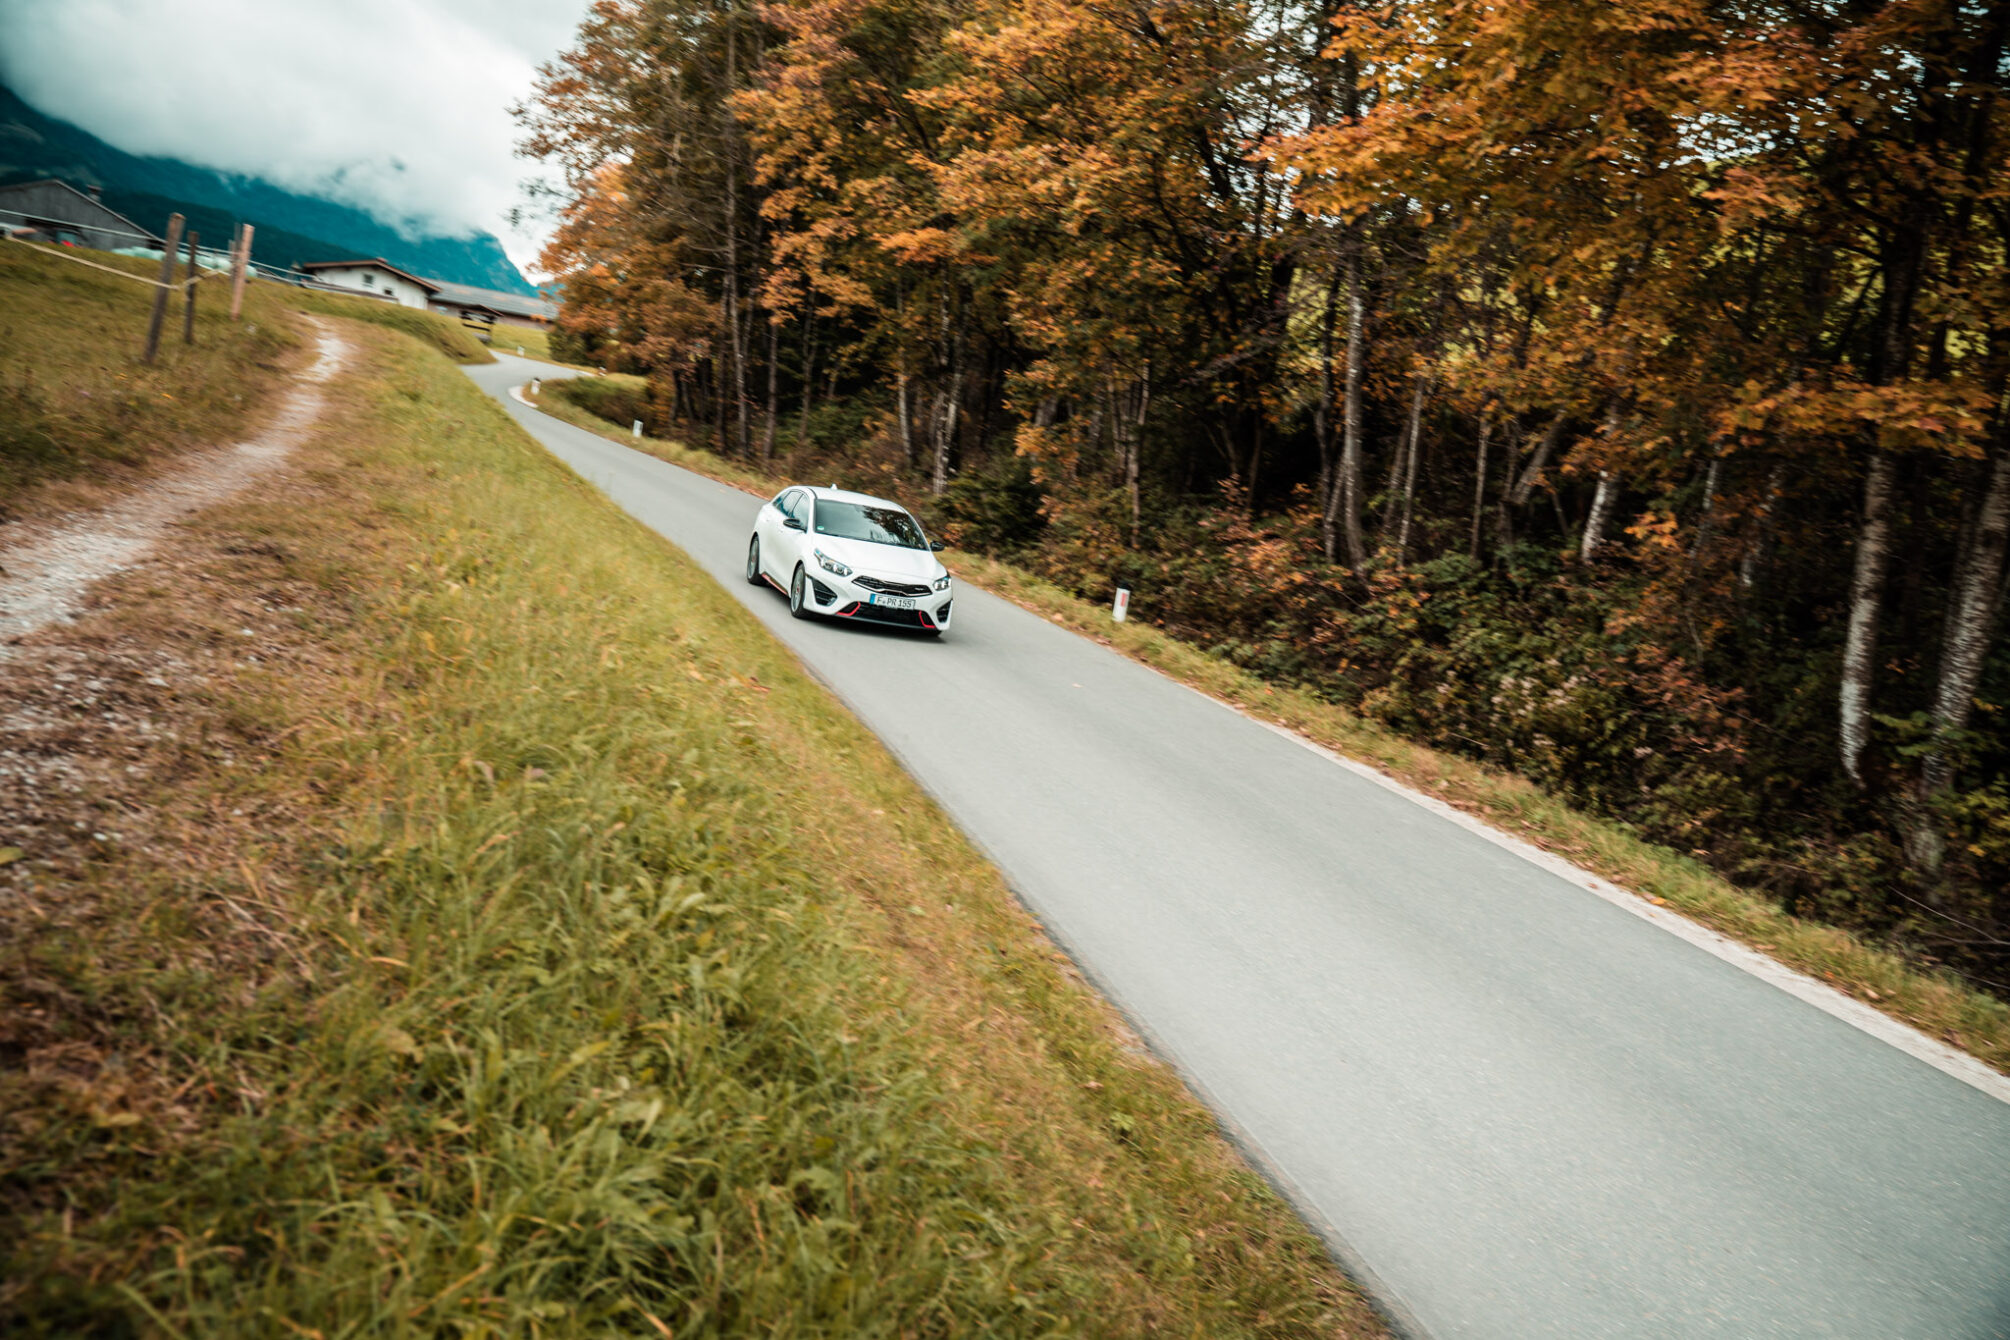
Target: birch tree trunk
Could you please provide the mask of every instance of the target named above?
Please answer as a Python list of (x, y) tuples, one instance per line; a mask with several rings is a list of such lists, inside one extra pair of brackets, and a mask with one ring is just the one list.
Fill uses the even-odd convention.
[(1319, 396), (1315, 405), (1314, 424), (1319, 460), (1319, 494), (1322, 504), (1322, 549), (1325, 560), (1331, 564), (1337, 555), (1337, 529), (1332, 505), (1337, 469), (1331, 419), (1335, 388), (1335, 353), (1338, 301), (1343, 275), (1342, 265), (1336, 261), (1329, 277), (1321, 324), (1321, 372)]
[(1560, 411), (1544, 432), (1523, 471), (1513, 486), (1509, 499), (1510, 506), (1518, 509), (1525, 506), (1536, 485), (1542, 478), (1549, 460), (1560, 443), (1568, 422), (1568, 411)]
[(950, 460), (960, 412), (960, 356), (964, 330), (965, 316), (959, 292), (952, 307), (951, 296), (946, 285), (938, 292), (937, 299), (945, 373), (933, 421), (933, 457), (931, 473), (931, 493), (938, 496), (946, 490)]
[(1394, 505), (1393, 515), (1397, 516), (1396, 537), (1396, 559), (1399, 564), (1405, 562), (1410, 541), (1421, 444), (1421, 421), (1430, 383), (1428, 375), (1420, 374), (1414, 380), (1413, 393), (1399, 463), (1402, 469), (1401, 478), (1395, 481), (1394, 490), (1400, 490), (1398, 503)]
[(1389, 486), (1383, 489), (1383, 517), (1381, 521), (1381, 546), (1388, 549), (1393, 543), (1398, 564), (1403, 560), (1403, 550), (1409, 547), (1409, 504), (1417, 486), (1417, 430), (1423, 426), (1423, 399), (1429, 388), (1429, 381), (1421, 373), (1410, 380), (1409, 413), (1403, 420), (1403, 430), (1395, 442), (1395, 454), (1389, 458)]
[[(739, 241), (739, 216), (734, 118), (728, 109), (721, 133), (726, 185), (725, 220), (726, 269), (724, 291), (731, 359), (738, 453), (744, 458), (750, 454), (749, 410), (746, 383), (746, 347), (740, 285)], [(726, 32), (726, 85), (729, 90), (737, 88), (736, 27), (729, 19)]]
[(1958, 568), (1944, 636), (1939, 682), (1934, 706), (1932, 748), (1923, 762), (1921, 784), (1922, 809), (1909, 846), (1914, 866), (1936, 874), (1944, 856), (1944, 840), (1931, 812), (1931, 802), (1945, 792), (1954, 780), (1953, 745), (1971, 715), (1998, 608), (2006, 551), (2010, 546), (2010, 446), (1996, 451), (1971, 541)]
[(1587, 562), (1593, 558), (1603, 543), (1605, 533), (1617, 496), (1618, 482), (1612, 471), (1600, 470), (1580, 549), (1580, 559)]
[(1723, 457), (1713, 454), (1706, 471), (1696, 535), (1687, 554), (1689, 568), (1693, 571), (1696, 564), (1705, 553), (1713, 536), (1715, 520), (1716, 498), (1720, 488)]
[(1494, 540), (1497, 551), (1506, 554), (1514, 544), (1513, 506), (1515, 463), (1520, 455), (1525, 434), (1518, 416), (1509, 416), (1503, 424), (1503, 465), (1499, 492), (1494, 505)]
[(911, 404), (911, 379), (906, 367), (906, 359), (904, 351), (901, 356), (897, 376), (897, 401), (898, 423), (905, 467), (912, 472), (917, 462), (916, 444), (913, 431)]
[[(707, 371), (712, 396), (715, 425), (715, 448), (721, 456), (730, 454), (729, 415), (725, 390), (724, 360), (720, 350), (715, 347), (708, 361)], [(725, 341), (721, 330), (721, 344)]]
[(1491, 406), (1482, 406), (1478, 440), (1474, 496), (1469, 543), (1469, 556), (1476, 561), (1480, 559), (1488, 473), (1489, 447), (1493, 429)]
[(1868, 739), (1869, 709), (1873, 682), (1877, 626), (1890, 548), (1890, 506), (1895, 459), (1883, 449), (1875, 449), (1865, 483), (1864, 519), (1859, 534), (1850, 596), (1849, 619), (1838, 699), (1840, 754), (1844, 772), (1855, 785), (1862, 787), (1861, 759)]
[(1742, 588), (1749, 591), (1756, 587), (1759, 570), (1770, 546), (1774, 510), (1783, 486), (1782, 468), (1775, 464), (1769, 472), (1766, 486), (1755, 512), (1751, 539), (1739, 563), (1739, 581)]
[(946, 491), (951, 452), (956, 433), (960, 409), (960, 400), (954, 371), (942, 389), (935, 427), (935, 435), (931, 481), (931, 493), (938, 496)]
[(1342, 449), (1327, 513), (1330, 517), (1337, 507), (1340, 536), (1344, 543), (1348, 565), (1358, 573), (1366, 564), (1361, 524), (1362, 426), (1362, 386), (1364, 363), (1365, 297), (1363, 291), (1358, 242), (1350, 242), (1350, 250), (1346, 260), (1347, 334)]
[(1148, 413), (1152, 394), (1149, 366), (1145, 375), (1123, 394), (1120, 402), (1112, 405), (1113, 423), (1117, 432), (1130, 515), (1130, 543), (1135, 547), (1141, 526), (1141, 448), (1143, 429)]

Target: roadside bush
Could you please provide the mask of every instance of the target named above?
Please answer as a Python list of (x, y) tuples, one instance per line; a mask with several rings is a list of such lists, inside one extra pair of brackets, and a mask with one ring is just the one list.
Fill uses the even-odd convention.
[(609, 377), (585, 376), (554, 381), (546, 384), (542, 393), (565, 401), (577, 408), (624, 428), (639, 418), (644, 422), (645, 431), (657, 436), (663, 435), (652, 406), (648, 386), (638, 378), (617, 375)]
[(1042, 511), (1044, 494), (1034, 479), (1030, 462), (1022, 456), (1010, 455), (988, 461), (980, 469), (957, 476), (933, 508), (935, 526), (954, 544), (1003, 557), (1018, 556), (1039, 542), (1047, 521)]
[(553, 326), (549, 332), (548, 347), (551, 358), (558, 362), (584, 365), (593, 363), (595, 352), (592, 341), (561, 323)]
[(1734, 777), (1743, 756), (1743, 726), (1734, 713), (1735, 696), (1704, 685), (1679, 658), (1630, 631), (1606, 598), (1553, 571), (1524, 583), (1457, 558), (1378, 578), (1376, 595), (1345, 617), (1346, 642), (1376, 683), (1359, 698), (1360, 711), (1413, 738), (1502, 766), (1597, 812), (1626, 818), (1661, 838), (1691, 846), (1742, 806)]

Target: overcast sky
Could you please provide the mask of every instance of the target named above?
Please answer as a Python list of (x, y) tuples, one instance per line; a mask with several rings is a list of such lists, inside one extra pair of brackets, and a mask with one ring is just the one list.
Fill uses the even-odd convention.
[(512, 153), (517, 131), (506, 109), (528, 93), (536, 68), (568, 46), (589, 0), (0, 0), (0, 79), (38, 110), (80, 126), (119, 148), (255, 175), (292, 190), (338, 198), (389, 221), (454, 234), (483, 229), (496, 233), (519, 266), (529, 272), (546, 230), (542, 223), (512, 232), (504, 216), (524, 202), (520, 182), (540, 169)]

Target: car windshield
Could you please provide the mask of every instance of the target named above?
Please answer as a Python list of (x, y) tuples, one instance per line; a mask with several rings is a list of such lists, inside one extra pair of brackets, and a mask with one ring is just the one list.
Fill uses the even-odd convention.
[(815, 529), (818, 534), (914, 549), (927, 549), (927, 542), (917, 524), (909, 514), (896, 507), (867, 505), (820, 498), (815, 507)]

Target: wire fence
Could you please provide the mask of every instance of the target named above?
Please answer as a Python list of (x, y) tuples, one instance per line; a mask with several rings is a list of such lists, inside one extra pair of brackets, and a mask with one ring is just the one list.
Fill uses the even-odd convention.
[(165, 282), (148, 276), (93, 261), (61, 246), (40, 244), (29, 240), (7, 235), (5, 240), (38, 252), (152, 287), (180, 291), (207, 279), (220, 279), (227, 280), (231, 277), (228, 271), (198, 267), (197, 273), (183, 280)]
[[(66, 233), (127, 240), (135, 244), (129, 248), (109, 248), (116, 254), (146, 250), (157, 257), (164, 244), (161, 236), (92, 224), (52, 220), (46, 217), (9, 209), (0, 209), (0, 235), (18, 243), (25, 240), (10, 236), (14, 228), (30, 228), (49, 233)], [(249, 258), (246, 271), (249, 276), (311, 290), (396, 301), (392, 295), (323, 282), (301, 272)], [(212, 272), (227, 272), (235, 265), (235, 254), (228, 249), (197, 246), (196, 265)], [(84, 265), (158, 286), (159, 281), (77, 257), (58, 247), (36, 245), (34, 249), (53, 252)], [(178, 289), (196, 281), (182, 280), (167, 286)], [(186, 246), (178, 248), (177, 261), (182, 261)]]

